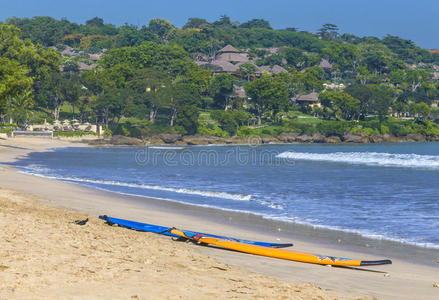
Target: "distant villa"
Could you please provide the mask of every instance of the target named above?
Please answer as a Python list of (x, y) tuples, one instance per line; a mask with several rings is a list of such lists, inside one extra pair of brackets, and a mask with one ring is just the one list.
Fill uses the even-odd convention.
[[(282, 72), (289, 73), (286, 69), (281, 66), (277, 65), (269, 66), (257, 66), (254, 60), (250, 60), (248, 54), (245, 50), (241, 51), (237, 49), (231, 45), (228, 45), (218, 51), (218, 52), (214, 59), (200, 60), (195, 61), (197, 65), (202, 66), (207, 69), (215, 73), (221, 73), (238, 74), (240, 65), (247, 63), (254, 65), (257, 70), (254, 75), (259, 78), (264, 72), (271, 74), (277, 74)], [(276, 49), (271, 49), (274, 51), (278, 51), (277, 47)]]

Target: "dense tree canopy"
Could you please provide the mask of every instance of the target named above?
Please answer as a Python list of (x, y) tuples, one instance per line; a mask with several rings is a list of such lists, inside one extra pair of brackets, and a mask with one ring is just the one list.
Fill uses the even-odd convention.
[[(374, 37), (360, 37), (347, 33), (341, 34), (337, 25), (326, 23), (315, 33), (300, 31), (295, 28), (272, 29), (268, 21), (261, 19), (253, 19), (242, 23), (234, 21), (225, 15), (214, 21), (191, 17), (181, 29), (164, 19), (154, 18), (140, 26), (125, 24), (118, 26), (108, 24), (97, 16), (79, 25), (64, 19), (58, 20), (50, 17), (12, 18), (0, 25), (0, 118), (8, 115), (22, 123), (36, 111), (40, 117), (49, 112), (54, 119), (60, 119), (68, 106), (71, 117), (105, 124), (107, 128), (120, 131), (120, 124), (131, 118), (143, 123), (140, 127), (190, 134), (198, 132), (199, 118), (206, 118), (201, 130), (228, 135), (242, 134), (239, 128), (256, 120), (260, 123), (279, 124), (288, 112), (299, 110), (290, 100), (301, 96), (314, 97), (318, 94), (322, 106), (301, 104), (300, 111), (321, 118), (348, 122), (375, 118), (382, 124), (390, 116), (414, 116), (421, 124), (439, 118), (435, 108), (431, 107), (439, 97), (439, 55), (416, 46), (412, 41), (389, 35), (381, 39)], [(250, 61), (233, 61), (224, 68), (215, 62), (219, 50), (229, 44), (247, 54)]]

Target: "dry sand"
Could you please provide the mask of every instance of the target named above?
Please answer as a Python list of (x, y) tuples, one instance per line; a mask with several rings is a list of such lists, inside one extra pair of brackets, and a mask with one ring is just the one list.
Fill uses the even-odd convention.
[[(140, 199), (95, 190), (75, 185), (18, 173), (11, 166), (0, 166), (0, 229), (0, 298), (78, 298), (157, 299), (168, 298), (204, 299), (208, 298), (303, 299), (339, 299), (364, 297), (386, 299), (439, 299), (439, 289), (432, 286), (439, 281), (438, 265), (426, 266), (393, 259), (394, 265), (373, 268), (387, 274), (326, 267), (278, 260), (232, 252), (173, 241), (169, 238), (105, 225), (95, 217), (100, 214), (105, 214), (163, 225), (230, 235), (241, 238), (274, 241), (273, 235), (235, 227), (184, 214), (195, 207), (175, 204), (173, 212), (167, 208), (171, 204), (161, 201)], [(11, 161), (32, 151), (44, 151), (51, 147), (73, 146), (69, 143), (52, 140), (18, 138), (4, 141), (0, 140), (0, 162)], [(379, 258), (366, 253), (357, 253), (341, 248), (336, 251), (322, 245), (280, 237), (280, 242), (293, 241), (295, 250), (335, 255), (354, 258), (375, 259)], [(87, 218), (91, 220), (84, 226), (78, 226), (72, 221)]]
[[(346, 299), (308, 284), (297, 286), (222, 263), (213, 258), (195, 253), (190, 245), (162, 238), (157, 235), (108, 226), (95, 217), (60, 209), (48, 207), (40, 203), (33, 196), (5, 189), (0, 189), (0, 284), (0, 299), (11, 299), (139, 299), (227, 299), (231, 298), (254, 299)], [(89, 218), (88, 222), (82, 226), (75, 224), (74, 220), (82, 220)]]

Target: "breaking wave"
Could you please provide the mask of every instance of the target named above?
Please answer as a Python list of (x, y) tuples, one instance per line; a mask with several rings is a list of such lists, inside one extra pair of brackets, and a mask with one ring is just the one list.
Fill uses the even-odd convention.
[(106, 185), (127, 187), (144, 189), (153, 190), (157, 190), (176, 193), (183, 194), (196, 195), (206, 197), (211, 197), (231, 200), (242, 201), (252, 201), (252, 196), (250, 195), (238, 194), (225, 192), (209, 191), (198, 190), (194, 189), (182, 188), (177, 188), (167, 187), (156, 185), (149, 185), (130, 183), (117, 181), (99, 180), (88, 179), (84, 178), (72, 177), (55, 176), (38, 174), (32, 172), (24, 171), (22, 172), (38, 176), (57, 180), (73, 182), (82, 183), (86, 183)]
[(294, 160), (316, 161), (329, 162), (344, 163), (362, 165), (393, 167), (412, 168), (439, 169), (439, 156), (428, 155), (408, 154), (379, 153), (377, 152), (346, 152), (324, 153), (289, 152), (283, 152), (276, 157), (279, 158)]

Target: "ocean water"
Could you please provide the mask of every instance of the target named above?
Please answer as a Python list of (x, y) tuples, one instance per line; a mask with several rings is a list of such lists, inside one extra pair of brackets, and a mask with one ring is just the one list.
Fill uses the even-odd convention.
[(401, 143), (395, 144), (347, 145), (296, 145), (156, 147), (67, 148), (41, 153), (33, 153), (14, 164), (23, 172), (119, 193), (158, 198), (227, 210), (248, 212), (272, 219), (352, 232), (376, 239), (387, 239), (429, 248), (439, 248), (439, 143)]

